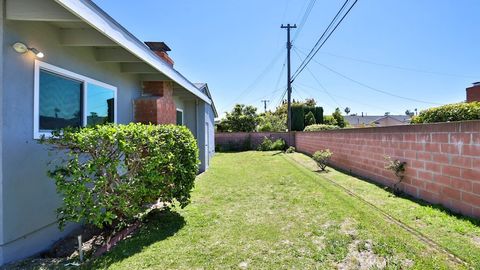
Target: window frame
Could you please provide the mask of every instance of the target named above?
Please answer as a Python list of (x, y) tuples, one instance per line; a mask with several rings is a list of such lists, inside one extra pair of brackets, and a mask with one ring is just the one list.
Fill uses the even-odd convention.
[(87, 95), (88, 97), (88, 85), (93, 84), (113, 91), (114, 99), (114, 123), (117, 123), (117, 94), (118, 88), (100, 81), (70, 71), (35, 59), (34, 66), (34, 88), (33, 129), (33, 135), (34, 139), (39, 139), (43, 136), (47, 137), (51, 137), (51, 130), (44, 131), (39, 129), (40, 121), (39, 117), (40, 113), (39, 109), (40, 87), (40, 71), (42, 70), (77, 81), (82, 83), (81, 103), (82, 115), (82, 127), (87, 126), (87, 118), (88, 116), (86, 112), (88, 104)]
[[(182, 119), (181, 124), (183, 127), (184, 123), (184, 110), (179, 108), (176, 108), (176, 113), (179, 112), (183, 113), (182, 114)], [(178, 122), (178, 119), (177, 120)]]

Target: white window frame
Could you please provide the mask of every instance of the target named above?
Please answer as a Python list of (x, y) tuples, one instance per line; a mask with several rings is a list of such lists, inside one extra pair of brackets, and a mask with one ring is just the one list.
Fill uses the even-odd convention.
[(176, 108), (176, 113), (178, 111), (182, 113), (182, 118), (181, 125), (184, 125), (184, 113), (183, 109)]
[(96, 80), (70, 71), (35, 59), (34, 66), (34, 107), (33, 135), (34, 139), (39, 139), (43, 136), (47, 137), (51, 137), (51, 130), (45, 131), (39, 129), (39, 108), (40, 86), (40, 71), (42, 70), (50, 72), (54, 74), (82, 82), (83, 85), (82, 94), (82, 126), (86, 126), (87, 122), (87, 103), (88, 85), (93, 84), (113, 91), (114, 95), (114, 123), (117, 123), (117, 87)]

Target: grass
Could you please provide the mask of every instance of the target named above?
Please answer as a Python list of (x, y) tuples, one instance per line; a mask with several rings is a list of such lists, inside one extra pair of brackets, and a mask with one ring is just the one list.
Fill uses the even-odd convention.
[[(356, 198), (348, 195), (344, 191), (325, 180), (322, 175), (296, 162), (308, 165), (311, 160), (300, 154), (281, 154), (274, 152), (244, 152), (240, 153), (218, 153), (212, 161), (210, 170), (198, 177), (190, 206), (170, 212), (162, 212), (151, 216), (147, 224), (135, 236), (122, 242), (110, 252), (87, 265), (86, 268), (117, 269), (268, 269), (327, 269), (331, 268), (354, 269), (361, 267), (395, 269), (463, 269), (462, 265), (451, 262), (445, 254), (437, 252), (409, 233), (389, 221)], [(456, 239), (449, 239), (462, 235), (471, 234), (478, 235), (479, 228), (469, 221), (453, 216), (431, 207), (423, 206), (407, 200), (391, 196), (380, 188), (332, 170), (327, 175), (365, 195), (367, 200), (382, 201), (381, 206), (391, 210), (393, 215), (411, 211), (416, 213), (425, 231), (440, 230), (437, 242), (451, 240), (459, 254), (463, 254), (473, 262), (480, 249)], [(416, 214), (406, 213), (406, 218)], [(446, 220), (445, 227), (440, 226)]]
[[(328, 175), (329, 179), (353, 192), (369, 202), (374, 204), (385, 212), (420, 232), (468, 263), (471, 268), (480, 269), (480, 221), (456, 215), (450, 212), (442, 207), (433, 205), (407, 197), (400, 197), (392, 195), (390, 192), (374, 184), (367, 181), (359, 181), (359, 179), (330, 168)], [(317, 166), (309, 157), (299, 153), (296, 153), (288, 156), (292, 159), (313, 171), (317, 170)]]

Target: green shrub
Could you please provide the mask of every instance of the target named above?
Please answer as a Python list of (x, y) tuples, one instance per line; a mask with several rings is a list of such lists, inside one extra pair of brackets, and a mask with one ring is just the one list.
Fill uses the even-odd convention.
[(286, 153), (294, 153), (296, 151), (295, 147), (291, 146), (287, 148)]
[(303, 104), (293, 104), (291, 108), (292, 120), (291, 119), (292, 127), (292, 131), (302, 131), (304, 128), (304, 123), (305, 115), (304, 108)]
[(411, 123), (417, 124), (420, 123), (452, 122), (455, 121), (476, 120), (480, 119), (480, 102), (473, 102), (469, 103), (462, 103), (450, 104), (421, 111), (418, 116), (412, 117)]
[(329, 149), (324, 150), (316, 151), (312, 157), (322, 171), (325, 171), (327, 164), (332, 154)]
[(270, 151), (284, 151), (286, 148), (286, 142), (282, 139), (277, 139), (272, 143)]
[(273, 142), (267, 137), (264, 137), (263, 141), (260, 144), (257, 149), (259, 151), (270, 151), (270, 150), (272, 147)]
[(324, 115), (324, 119), (323, 124), (328, 125), (337, 125), (337, 121), (336, 120), (333, 116), (329, 115), (325, 116)]
[(282, 139), (278, 139), (273, 142), (268, 137), (264, 137), (263, 141), (260, 144), (257, 149), (259, 151), (282, 151), (286, 149), (286, 142)]
[(323, 108), (321, 107), (315, 107), (314, 116), (315, 114), (316, 124), (323, 124), (323, 118), (324, 120), (323, 113)]
[(305, 116), (305, 122), (304, 120), (305, 126), (307, 126), (316, 124), (316, 120), (314, 115), (312, 111), (308, 112)]
[(340, 129), (340, 127), (336, 125), (317, 124), (316, 124), (314, 125), (310, 125), (305, 127), (304, 131), (312, 132), (314, 131), (318, 131), (331, 130)]
[(348, 123), (345, 119), (341, 113), (340, 109), (338, 108), (337, 107), (335, 111), (332, 115), (332, 116), (336, 121), (336, 125), (337, 125), (342, 128), (346, 127), (348, 124)]
[(83, 222), (102, 228), (106, 227), (118, 229), (135, 220), (153, 203), (159, 200), (166, 203), (178, 202), (182, 208), (190, 202), (190, 192), (193, 187), (199, 164), (196, 140), (188, 129), (183, 126), (166, 125), (162, 126), (137, 124), (125, 125), (108, 124), (82, 128), (69, 128), (53, 132), (53, 137), (40, 141), (52, 146), (59, 159), (51, 162), (53, 167), (48, 173), (55, 181), (58, 193), (63, 196), (63, 203), (57, 211), (60, 229), (68, 222)]

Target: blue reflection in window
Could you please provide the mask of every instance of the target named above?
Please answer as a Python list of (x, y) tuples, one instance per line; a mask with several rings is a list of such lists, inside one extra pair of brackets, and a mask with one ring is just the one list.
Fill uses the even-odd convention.
[(114, 91), (111, 89), (105, 88), (101, 86), (89, 83), (88, 82), (87, 99), (87, 108), (86, 112), (87, 116), (87, 125), (93, 125), (109, 123), (114, 123)]
[(78, 81), (55, 74), (49, 72), (44, 70), (40, 70), (39, 97), (39, 126), (40, 130), (51, 130), (63, 128), (68, 126), (77, 127), (82, 126), (81, 101), (83, 83)]

